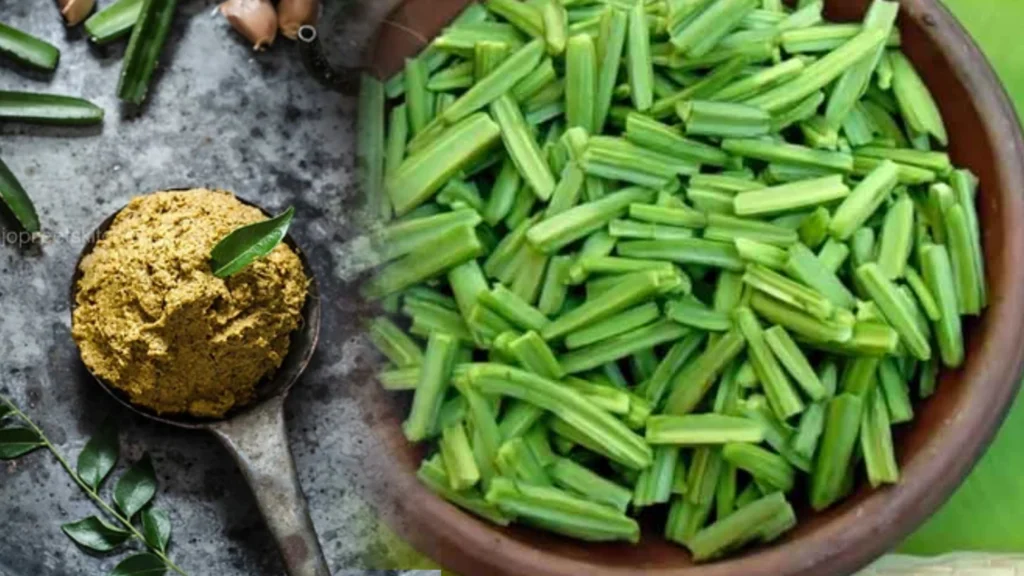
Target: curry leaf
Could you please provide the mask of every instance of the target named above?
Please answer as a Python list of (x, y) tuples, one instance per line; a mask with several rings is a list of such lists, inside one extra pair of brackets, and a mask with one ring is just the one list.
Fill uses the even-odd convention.
[(13, 409), (8, 406), (4, 404), (0, 404), (0, 421), (6, 418), (13, 413)]
[(147, 543), (153, 548), (165, 552), (171, 536), (171, 525), (169, 516), (167, 512), (161, 509), (149, 507), (142, 512), (141, 519), (144, 535)]
[(122, 544), (130, 537), (131, 533), (107, 524), (94, 515), (74, 523), (63, 524), (61, 528), (63, 532), (78, 544), (93, 551), (102, 552), (110, 552)]
[(142, 553), (130, 557), (118, 564), (108, 576), (158, 576), (164, 574), (167, 568), (163, 561), (156, 555), (149, 553)]
[(26, 231), (34, 233), (40, 231), (40, 225), (35, 208), (23, 187), (7, 166), (0, 159), (0, 199), (9, 208), (11, 212)]
[(116, 464), (119, 454), (118, 433), (113, 421), (109, 419), (101, 427), (99, 431), (87, 444), (79, 456), (77, 463), (77, 472), (82, 481), (94, 490), (98, 488)]
[(114, 490), (114, 500), (120, 510), (130, 519), (144, 507), (154, 497), (157, 487), (155, 474), (150, 457), (147, 454), (121, 477)]
[(211, 252), (211, 264), (215, 277), (226, 278), (239, 272), (255, 261), (268, 255), (285, 237), (294, 216), (294, 207), (289, 207), (285, 212), (274, 218), (237, 229), (220, 241)]
[(44, 442), (36, 432), (28, 428), (9, 428), (5, 429), (0, 429), (0, 460), (9, 460), (18, 458), (35, 450), (43, 446)]

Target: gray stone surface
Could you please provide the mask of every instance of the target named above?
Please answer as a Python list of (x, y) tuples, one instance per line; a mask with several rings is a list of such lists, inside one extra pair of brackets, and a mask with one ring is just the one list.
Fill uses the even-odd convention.
[[(0, 125), (0, 154), (33, 196), (48, 236), (44, 242), (18, 246), (10, 240), (15, 228), (9, 214), (0, 213), (0, 388), (36, 419), (63, 452), (73, 459), (105, 417), (113, 416), (121, 423), (122, 465), (146, 452), (152, 453), (161, 485), (157, 504), (170, 511), (175, 531), (172, 557), (192, 575), (281, 575), (278, 556), (240, 473), (210, 434), (177, 430), (142, 420), (113, 404), (90, 379), (78, 359), (69, 333), (68, 286), (84, 237), (108, 215), (139, 193), (181, 186), (206, 186), (230, 189), (276, 212), (291, 204), (298, 210), (293, 234), (312, 256), (326, 300), (323, 337), (317, 358), (289, 401), (290, 439), (326, 554), (334, 570), (393, 567), (396, 551), (368, 508), (363, 488), (371, 482), (358, 468), (371, 447), (354, 385), (370, 356), (356, 333), (353, 307), (344, 297), (353, 290), (347, 243), (358, 234), (351, 166), (353, 101), (325, 91), (305, 74), (289, 42), (257, 55), (214, 13), (215, 1), (183, 0), (146, 107), (139, 115), (122, 108), (114, 96), (124, 43), (97, 51), (76, 31), (66, 33), (51, 0), (0, 0), (0, 19), (49, 40), (62, 49), (61, 66), (50, 79), (0, 66), (0, 88), (66, 93), (86, 97), (107, 109), (103, 129), (62, 129)], [(0, 576), (104, 574), (117, 562), (115, 557), (92, 558), (62, 535), (59, 525), (96, 513), (50, 455), (39, 452), (12, 463), (0, 463)], [(366, 30), (346, 7), (335, 1), (324, 16), (335, 37), (355, 44)], [(338, 44), (338, 57), (354, 63), (356, 51)], [(378, 10), (385, 0), (366, 0)]]

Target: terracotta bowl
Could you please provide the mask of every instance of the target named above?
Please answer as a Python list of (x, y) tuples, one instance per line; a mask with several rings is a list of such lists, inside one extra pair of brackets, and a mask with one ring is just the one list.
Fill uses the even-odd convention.
[[(779, 542), (718, 562), (696, 566), (685, 549), (662, 540), (663, 517), (645, 519), (644, 536), (639, 546), (584, 544), (523, 527), (501, 529), (483, 522), (441, 500), (416, 482), (414, 473), (421, 459), (421, 450), (405, 441), (399, 428), (404, 408), (394, 399), (384, 401), (394, 407), (374, 426), (394, 461), (388, 472), (400, 501), (403, 536), (443, 566), (465, 576), (623, 576), (629, 574), (673, 576), (826, 576), (852, 573), (894, 547), (947, 500), (978, 460), (1003, 420), (1019, 387), (1024, 349), (1024, 145), (1017, 116), (989, 63), (955, 19), (936, 0), (903, 0), (900, 22), (905, 50), (937, 98), (951, 133), (951, 154), (956, 164), (970, 168), (981, 180), (979, 207), (992, 303), (982, 319), (967, 324), (969, 349), (965, 368), (943, 374), (937, 394), (917, 407), (917, 418), (896, 437), (903, 481), (894, 487), (872, 491), (865, 483), (844, 503), (822, 514), (801, 510), (799, 527)], [(376, 72), (385, 78), (399, 69), (404, 58), (414, 54), (466, 5), (470, 0), (406, 0), (381, 29), (372, 61)], [(829, 0), (828, 15), (835, 20), (861, 19), (870, 0)]]

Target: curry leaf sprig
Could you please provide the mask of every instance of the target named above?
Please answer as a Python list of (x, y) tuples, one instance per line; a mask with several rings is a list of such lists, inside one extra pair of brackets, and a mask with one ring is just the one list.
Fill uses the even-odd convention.
[(171, 524), (167, 512), (152, 505), (157, 489), (157, 482), (151, 459), (146, 454), (121, 477), (113, 488), (113, 502), (109, 503), (99, 494), (103, 483), (114, 469), (119, 458), (118, 431), (112, 421), (107, 421), (81, 452), (74, 468), (47, 437), (41, 428), (5, 396), (0, 395), (0, 460), (13, 460), (43, 448), (49, 451), (79, 487), (101, 512), (101, 516), (90, 516), (78, 521), (62, 525), (61, 530), (77, 544), (88, 551), (104, 554), (116, 551), (133, 539), (146, 547), (148, 551), (128, 556), (113, 569), (108, 576), (127, 576), (137, 574), (158, 575), (170, 570), (183, 576), (187, 574), (171, 560), (167, 553), (171, 535)]

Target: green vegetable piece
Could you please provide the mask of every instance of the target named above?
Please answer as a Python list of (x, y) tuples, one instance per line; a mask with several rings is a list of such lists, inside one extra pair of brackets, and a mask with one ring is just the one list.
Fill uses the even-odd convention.
[(650, 109), (653, 104), (654, 71), (651, 53), (650, 32), (648, 28), (645, 7), (642, 3), (636, 2), (629, 13), (626, 59), (633, 107), (640, 112), (644, 112)]
[(943, 364), (948, 367), (955, 368), (963, 364), (965, 353), (961, 321), (958, 310), (954, 275), (948, 251), (942, 245), (926, 245), (921, 252), (921, 265), (925, 282), (937, 302), (941, 318), (935, 325), (936, 339)]
[(586, 437), (604, 448), (616, 462), (634, 469), (642, 469), (650, 465), (652, 460), (651, 450), (643, 440), (610, 414), (595, 406), (577, 392), (558, 383), (518, 369), (496, 364), (475, 364), (467, 370), (466, 376), (471, 384), (485, 394), (500, 394), (526, 401), (555, 414)]
[(655, 346), (680, 339), (689, 333), (690, 329), (668, 320), (658, 322), (582, 348), (563, 354), (560, 361), (566, 372), (573, 374), (593, 369), (605, 364)]
[(483, 41), (476, 44), (474, 48), (473, 71), (474, 78), (484, 78), (504, 61), (508, 56), (510, 52), (510, 45), (503, 42), (497, 41)]
[(976, 270), (975, 275), (979, 283), (979, 303), (982, 308), (987, 307), (988, 292), (985, 282), (985, 270), (984, 255), (981, 240), (980, 226), (975, 206), (978, 184), (978, 179), (969, 170), (957, 170), (952, 173), (950, 179), (958, 204), (963, 208), (966, 218), (969, 231), (974, 264)]
[(819, 440), (824, 429), (826, 410), (826, 402), (811, 403), (802, 415), (797, 430), (792, 439), (791, 444), (792, 450), (808, 461), (812, 461), (817, 451)]
[(555, 179), (543, 158), (539, 147), (527, 127), (518, 107), (510, 97), (504, 96), (497, 99), (491, 106), (491, 111), (501, 129), (501, 135), (509, 154), (523, 179), (531, 188), (538, 198), (545, 201), (551, 198), (556, 186)]
[(844, 241), (850, 239), (856, 230), (862, 226), (881, 205), (896, 185), (898, 178), (898, 168), (896, 164), (890, 161), (884, 161), (856, 186), (852, 192), (834, 212), (829, 228), (832, 236), (838, 240)]
[(875, 51), (885, 42), (887, 36), (884, 30), (873, 28), (865, 29), (848, 41), (818, 60), (807, 66), (797, 78), (759, 95), (745, 102), (751, 105), (758, 106), (774, 114), (796, 104), (827, 86), (844, 73), (848, 68)]
[[(409, 110), (409, 126), (414, 136), (422, 133), (430, 122), (432, 116), (430, 108), (430, 96), (427, 92), (427, 69), (422, 58), (406, 58), (406, 105)], [(472, 64), (468, 68), (464, 66), (460, 69), (453, 68), (448, 70), (456, 72), (448, 76), (468, 77), (472, 84)], [(449, 78), (431, 79), (436, 89), (442, 86), (461, 86), (461, 82), (453, 84), (449, 82)], [(440, 72), (438, 77), (446, 73)]]
[[(388, 130), (385, 146), (384, 177), (392, 175), (399, 167), (405, 158), (406, 147), (408, 143), (409, 131), (408, 109), (406, 103), (393, 107), (389, 115)], [(382, 199), (390, 208), (390, 201), (385, 195), (381, 194)], [(372, 146), (373, 142), (367, 141), (367, 147)], [(378, 189), (378, 194), (382, 193), (382, 189)]]
[(746, 15), (757, 6), (759, 0), (719, 0), (714, 2), (693, 19), (681, 30), (672, 34), (670, 39), (676, 51), (692, 58), (698, 58), (707, 54), (718, 45), (720, 41), (742, 21)]
[(520, 49), (507, 58), (488, 75), (479, 80), (442, 114), (443, 121), (451, 126), (487, 106), (507, 93), (520, 81), (537, 67), (544, 53), (544, 44), (539, 41), (533, 41)]
[(795, 485), (796, 475), (796, 470), (782, 457), (756, 445), (747, 443), (730, 443), (723, 446), (722, 453), (725, 460), (740, 469), (749, 473), (757, 480), (762, 482), (774, 490), (778, 490), (785, 493), (791, 491)]
[(565, 363), (565, 358), (559, 361), (543, 339), (535, 331), (530, 331), (510, 342), (509, 351), (524, 368), (547, 378), (557, 380), (563, 377), (567, 372), (567, 368), (563, 367)]
[(639, 541), (640, 529), (636, 521), (606, 505), (588, 501), (558, 489), (513, 482), (505, 478), (495, 478), (486, 496), (487, 501), (494, 504), (507, 513), (526, 520), (547, 530), (582, 540), (596, 542), (622, 540), (635, 543)]
[(747, 343), (748, 355), (759, 380), (767, 395), (771, 407), (781, 420), (785, 420), (803, 411), (805, 406), (766, 341), (764, 332), (753, 312), (749, 308), (741, 307), (734, 312), (734, 318)]
[(484, 221), (493, 226), (509, 215), (513, 207), (517, 193), (522, 185), (522, 179), (514, 162), (510, 157), (505, 157), (483, 212)]
[(633, 498), (633, 492), (622, 486), (595, 473), (591, 470), (567, 458), (558, 458), (548, 469), (549, 476), (557, 486), (578, 494), (593, 502), (608, 505), (622, 513), (626, 512)]
[(840, 172), (851, 172), (854, 166), (853, 157), (846, 153), (811, 149), (800, 145), (754, 139), (727, 139), (722, 142), (722, 148), (733, 155), (760, 160), (767, 162), (781, 162), (813, 167), (818, 167)]
[(646, 437), (648, 443), (656, 445), (667, 444), (682, 446), (694, 446), (724, 444), (739, 442), (760, 443), (764, 438), (764, 432), (760, 424), (754, 421), (744, 418), (714, 414), (699, 414), (682, 416), (651, 416), (647, 422)]
[(448, 334), (438, 332), (430, 335), (421, 369), (420, 379), (417, 385), (409, 415), (403, 426), (404, 433), (409, 441), (418, 442), (426, 439), (435, 428), (441, 403), (444, 397), (453, 368), (458, 347), (456, 339)]
[(742, 192), (734, 198), (734, 208), (737, 215), (743, 216), (776, 214), (827, 203), (847, 197), (851, 191), (843, 181), (842, 176), (836, 175), (777, 186), (756, 191)]
[(952, 164), (949, 155), (944, 152), (923, 151), (873, 146), (864, 146), (856, 149), (856, 154), (861, 157), (880, 159), (888, 159), (900, 164), (914, 166), (932, 171), (941, 174), (948, 174), (952, 169)]
[(459, 492), (451, 489), (445, 470), (438, 457), (432, 460), (424, 461), (417, 472), (417, 478), (432, 491), (459, 507), (500, 526), (506, 526), (511, 523), (511, 518), (505, 514), (494, 505), (488, 502), (476, 491)]
[(483, 247), (472, 227), (466, 226), (458, 226), (446, 232), (433, 243), (420, 246), (402, 258), (388, 265), (378, 273), (368, 289), (368, 296), (381, 297), (397, 292), (438, 275), (462, 263), (475, 258), (482, 253)]
[(826, 270), (835, 273), (839, 271), (847, 260), (850, 254), (850, 248), (844, 243), (839, 242), (834, 239), (830, 238), (825, 243), (819, 251), (817, 257)]
[(693, 174), (699, 171), (699, 166), (687, 160), (677, 158), (642, 148), (622, 139), (604, 136), (590, 138), (590, 143), (581, 160), (581, 165), (588, 175), (614, 180), (619, 180), (654, 189), (664, 189), (672, 183), (677, 176)]
[(975, 265), (972, 231), (964, 208), (958, 204), (946, 210), (945, 217), (947, 240), (946, 244), (949, 252), (954, 273), (958, 310), (961, 314), (976, 315), (980, 314), (982, 307), (983, 279), (978, 277), (978, 269)]
[(664, 408), (663, 413), (671, 415), (685, 415), (696, 409), (713, 384), (716, 378), (728, 364), (742, 352), (746, 343), (744, 337), (735, 329), (728, 332), (714, 343), (700, 356), (691, 362), (672, 379), (671, 391)]
[(750, 138), (767, 135), (771, 125), (771, 116), (759, 108), (736, 103), (729, 103), (698, 100), (677, 103), (676, 112), (684, 122), (686, 135), (725, 138)]
[(634, 219), (646, 222), (697, 229), (705, 227), (707, 223), (707, 218), (705, 214), (684, 205), (677, 207), (673, 207), (634, 203), (629, 206), (629, 216)]
[(13, 121), (36, 124), (73, 126), (92, 125), (102, 122), (104, 115), (103, 109), (83, 99), (67, 96), (22, 92), (0, 91), (0, 120)]
[(134, 27), (124, 57), (118, 89), (118, 97), (122, 100), (135, 105), (141, 105), (147, 95), (151, 79), (171, 27), (172, 21), (177, 5), (177, 0), (143, 0), (138, 19)]
[(794, 514), (790, 505), (781, 492), (775, 492), (740, 508), (727, 517), (696, 533), (687, 543), (696, 561), (701, 562), (714, 559), (740, 547), (760, 537), (766, 525), (780, 514)]
[(886, 277), (894, 280), (903, 277), (912, 248), (912, 238), (914, 227), (914, 203), (909, 197), (904, 195), (894, 202), (887, 213), (883, 224), (879, 241), (877, 264)]
[(631, 258), (641, 258), (674, 262), (681, 264), (692, 264), (720, 268), (732, 271), (743, 270), (744, 264), (734, 246), (726, 243), (693, 238), (685, 238), (674, 240), (648, 240), (620, 242), (616, 249), (619, 255)]
[(629, 15), (626, 11), (614, 8), (604, 10), (600, 23), (600, 31), (597, 43), (597, 53), (599, 65), (595, 105), (595, 119), (594, 123), (595, 133), (603, 133), (613, 101), (613, 94), (618, 77), (625, 48), (629, 23)]
[(796, 243), (799, 239), (798, 233), (794, 230), (766, 222), (745, 218), (738, 218), (730, 215), (716, 214), (708, 214), (708, 226), (704, 232), (704, 239), (731, 242), (735, 242), (739, 237), (775, 246), (786, 247)]
[(489, 291), (479, 294), (480, 301), (521, 329), (537, 331), (541, 330), (551, 322), (543, 313), (500, 284)]
[(414, 390), (418, 384), (421, 370), (417, 367), (393, 370), (382, 371), (377, 373), (377, 379), (385, 390), (392, 391)]
[[(825, 115), (829, 124), (834, 127), (839, 127), (852, 110), (869, 85), (873, 74), (883, 57), (885, 50), (883, 46), (879, 46), (875, 50), (855, 63), (841, 75), (830, 96)], [(881, 0), (876, 0), (868, 10), (863, 25), (865, 29), (875, 29), (882, 30), (888, 38), (894, 30), (899, 7), (898, 3)]]
[(45, 71), (52, 71), (56, 69), (60, 56), (60, 52), (56, 47), (41, 39), (7, 25), (0, 23), (0, 52), (21, 64)]
[(396, 172), (387, 178), (385, 188), (399, 216), (406, 214), (426, 201), (460, 170), (494, 144), (502, 134), (500, 126), (483, 113), (471, 115), (461, 122), (445, 130), (424, 149), (405, 160)]
[(785, 266), (785, 270), (789, 275), (823, 295), (837, 307), (852, 309), (856, 303), (855, 297), (834, 273), (830, 272), (822, 262), (807, 248), (801, 244), (795, 244), (789, 248), (789, 258)]
[(804, 354), (785, 329), (779, 326), (775, 326), (763, 332), (765, 341), (778, 360), (806, 394), (814, 401), (819, 401), (825, 399), (828, 393)]
[[(725, 167), (729, 161), (728, 155), (719, 149), (698, 141), (685, 138), (677, 128), (669, 126), (643, 115), (631, 112), (626, 119), (626, 128), (625, 135), (626, 139), (641, 147), (664, 154), (688, 160), (694, 163), (720, 167)], [(698, 185), (691, 182), (692, 187)]]
[(694, 355), (704, 340), (704, 335), (699, 333), (691, 333), (673, 345), (665, 355), (648, 381), (644, 393), (647, 400), (652, 406), (659, 406), (674, 377), (687, 363)]
[(629, 309), (592, 324), (586, 327), (567, 334), (564, 340), (565, 347), (570, 350), (582, 348), (620, 335), (649, 324), (660, 316), (660, 311), (656, 303), (650, 302)]
[(474, 210), (466, 208), (419, 218), (405, 219), (391, 224), (385, 228), (381, 239), (383, 256), (388, 261), (405, 255), (419, 247), (435, 242), (442, 236), (456, 228), (463, 227), (476, 227), (480, 222), (480, 215)]
[(835, 307), (825, 296), (813, 289), (785, 277), (756, 263), (748, 266), (742, 280), (756, 290), (762, 292), (803, 311), (821, 320), (827, 320), (831, 318)]
[(850, 341), (854, 334), (853, 326), (834, 320), (824, 320), (807, 312), (803, 309), (789, 303), (775, 298), (766, 293), (755, 291), (750, 300), (750, 306), (760, 316), (773, 323), (781, 325), (790, 331), (810, 341), (817, 343), (844, 343)]
[(622, 214), (630, 204), (637, 202), (651, 202), (655, 196), (652, 191), (640, 188), (627, 188), (594, 201), (579, 205), (544, 220), (530, 228), (526, 235), (530, 244), (547, 253), (553, 253), (603, 227), (611, 220)]
[(542, 14), (534, 5), (516, 0), (486, 0), (485, 5), (488, 10), (498, 15), (533, 37), (541, 37), (544, 33), (544, 19)]
[(936, 103), (930, 92), (909, 60), (901, 52), (892, 52), (889, 56), (893, 69), (893, 88), (900, 111), (910, 128), (919, 133), (929, 134), (944, 146), (948, 146), (948, 134), (940, 112)]
[(791, 105), (780, 110), (773, 112), (772, 132), (780, 132), (798, 123), (806, 121), (815, 116), (820, 106), (825, 100), (825, 93), (819, 90)]
[(91, 42), (100, 45), (105, 45), (129, 35), (141, 12), (143, 0), (118, 0), (92, 15), (84, 23), (84, 29)]
[(566, 49), (568, 37), (568, 16), (564, 8), (559, 0), (548, 0), (540, 6), (544, 30), (544, 36), (549, 56), (555, 56), (562, 54)]
[(370, 326), (369, 337), (376, 347), (393, 363), (400, 368), (419, 367), (423, 362), (423, 352), (419, 345), (408, 336), (405, 332), (386, 317), (379, 317), (374, 319)]
[(595, 93), (597, 86), (597, 53), (593, 38), (587, 35), (576, 35), (569, 39), (566, 54), (566, 117), (568, 127), (581, 127), (591, 134), (596, 132), (595, 127), (596, 114), (595, 107), (596, 102)]
[(442, 432), (440, 443), (440, 452), (444, 463), (450, 486), (453, 490), (462, 491), (475, 486), (480, 479), (480, 471), (476, 465), (465, 427), (461, 422), (444, 428)]
[(863, 402), (858, 396), (843, 393), (829, 401), (824, 431), (816, 458), (810, 486), (810, 501), (813, 508), (819, 511), (828, 508), (840, 498), (844, 481), (847, 475), (855, 446), (859, 436), (863, 410)]
[(716, 92), (709, 98), (712, 100), (726, 102), (736, 102), (745, 100), (756, 96), (764, 91), (796, 77), (806, 68), (806, 62), (800, 58), (790, 58), (770, 67), (736, 81)]
[(551, 85), (555, 83), (558, 78), (551, 59), (546, 57), (534, 70), (513, 87), (510, 93), (519, 104), (523, 104)]
[(505, 442), (499, 450), (495, 462), (496, 467), (502, 476), (511, 479), (517, 479), (530, 484), (540, 486), (551, 486), (551, 480), (523, 438), (514, 438)]
[(680, 455), (680, 450), (678, 446), (655, 446), (654, 451), (654, 461), (651, 467), (642, 471), (635, 485), (633, 503), (634, 508), (638, 508), (667, 503), (671, 497), (674, 478)]
[(887, 410), (887, 416), (893, 425), (912, 421), (914, 413), (910, 398), (909, 387), (898, 366), (894, 359), (886, 358), (881, 361), (878, 370), (878, 392), (883, 396)]
[(866, 398), (863, 413), (860, 436), (863, 455), (869, 481), (874, 488), (884, 484), (896, 484), (899, 480), (899, 469), (896, 461), (888, 410), (881, 390), (877, 389)]
[(931, 356), (931, 349), (925, 332), (924, 334), (914, 320), (911, 309), (898, 293), (896, 287), (891, 280), (887, 279), (879, 266), (874, 263), (868, 263), (858, 268), (856, 273), (857, 277), (889, 323), (899, 334), (902, 341), (913, 355), (921, 360), (928, 360)]
[(0, 198), (15, 217), (25, 231), (31, 233), (36, 233), (40, 231), (40, 224), (35, 207), (28, 195), (16, 177), (4, 162), (0, 159)]
[(780, 270), (784, 268), (789, 259), (789, 255), (787, 251), (772, 245), (741, 237), (734, 240), (737, 251), (744, 260), (749, 262), (758, 264), (774, 270)]
[(236, 274), (254, 262), (267, 256), (285, 239), (294, 215), (294, 208), (290, 207), (285, 212), (273, 218), (236, 229), (217, 243), (211, 251), (210, 262), (213, 273), (217, 278), (226, 278)]

